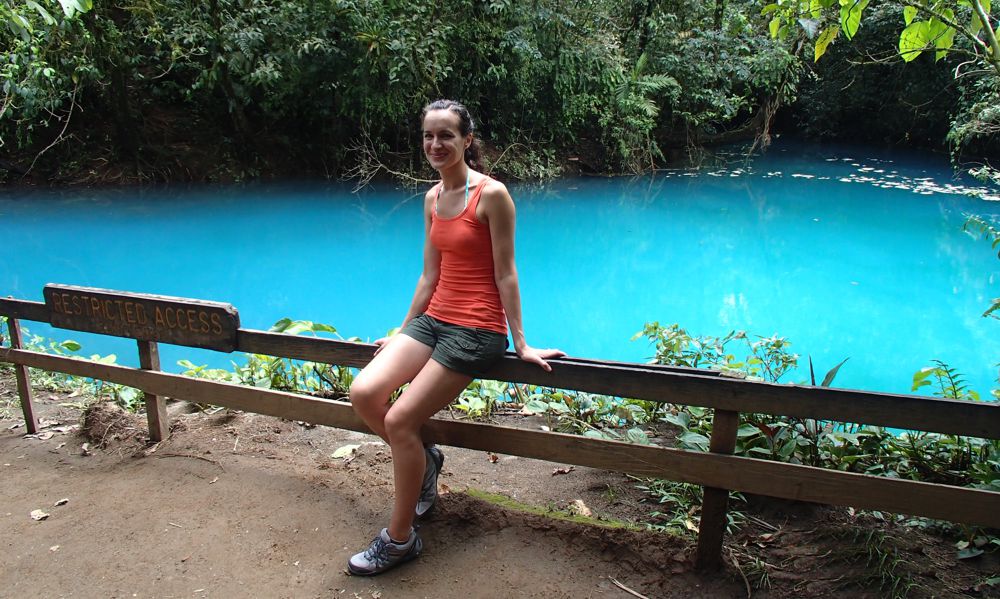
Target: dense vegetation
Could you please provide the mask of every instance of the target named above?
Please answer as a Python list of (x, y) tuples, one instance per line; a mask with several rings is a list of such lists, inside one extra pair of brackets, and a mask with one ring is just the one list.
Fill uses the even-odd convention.
[[(0, 3), (0, 84), (0, 175), (7, 180), (103, 182), (129, 181), (227, 180), (281, 175), (370, 176), (386, 167), (408, 172), (421, 169), (415, 132), (417, 111), (431, 98), (450, 97), (464, 100), (478, 117), (496, 169), (517, 177), (553, 176), (567, 165), (598, 172), (636, 172), (676, 159), (703, 145), (766, 138), (776, 114), (785, 131), (814, 136), (968, 148), (980, 154), (996, 150), (998, 72), (990, 71), (990, 48), (975, 45), (995, 28), (979, 26), (976, 36), (952, 35), (940, 61), (933, 51), (904, 64), (895, 49), (900, 30), (915, 22), (899, 2), (780, 2), (661, 0), (532, 0), (447, 0), (431, 3), (412, 0), (208, 0), (204, 2), (141, 0), (128, 4), (87, 0), (6, 0)], [(921, 6), (965, 24), (983, 0), (949, 0)], [(853, 34), (831, 35), (829, 23), (853, 23)], [(929, 25), (918, 45), (941, 46)], [(814, 65), (813, 46), (828, 54)]]

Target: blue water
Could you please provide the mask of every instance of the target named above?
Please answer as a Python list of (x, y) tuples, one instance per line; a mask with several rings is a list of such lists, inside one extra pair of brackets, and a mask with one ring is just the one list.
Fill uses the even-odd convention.
[[(865, 150), (785, 145), (748, 164), (663, 172), (640, 178), (566, 179), (544, 185), (509, 184), (518, 206), (517, 257), (528, 340), (536, 346), (558, 346), (574, 356), (644, 362), (653, 351), (645, 340), (628, 341), (646, 322), (679, 323), (693, 334), (722, 335), (733, 329), (790, 338), (803, 367), (784, 381), (803, 381), (809, 376), (805, 356), (811, 355), (819, 375), (848, 356), (835, 386), (908, 394), (913, 372), (937, 358), (959, 369), (984, 397), (995, 387), (1000, 356), (1000, 322), (980, 317), (992, 298), (1000, 295), (1000, 261), (987, 243), (961, 231), (965, 212), (1000, 220), (1000, 201), (966, 196), (979, 182), (956, 179), (944, 158), (881, 155)], [(0, 192), (4, 255), (0, 265), (0, 295), (40, 301), (43, 285), (52, 282), (223, 301), (238, 307), (244, 327), (265, 329), (283, 316), (336, 325), (341, 335), (373, 339), (398, 325), (407, 310), (421, 266), (422, 229), (420, 194), (385, 184), (353, 193), (348, 183), (271, 186)], [(33, 333), (83, 342), (85, 355), (117, 353), (119, 363), (137, 364), (134, 342), (52, 329), (27, 322)], [(228, 356), (166, 345), (161, 352), (165, 369), (184, 356), (201, 363), (228, 365)]]

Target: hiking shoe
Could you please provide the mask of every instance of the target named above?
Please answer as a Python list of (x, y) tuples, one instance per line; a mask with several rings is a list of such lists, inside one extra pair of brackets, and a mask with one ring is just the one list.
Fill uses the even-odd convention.
[(351, 557), (348, 563), (348, 569), (351, 574), (361, 576), (370, 576), (379, 574), (396, 566), (416, 558), (422, 550), (422, 540), (412, 528), (408, 540), (403, 544), (397, 544), (391, 540), (386, 528), (383, 528), (378, 536), (374, 539), (366, 550)]
[(444, 454), (435, 445), (425, 446), (426, 460), (426, 465), (422, 488), (415, 509), (416, 516), (421, 517), (427, 514), (433, 507), (438, 496), (437, 482), (439, 474), (443, 466), (444, 460)]

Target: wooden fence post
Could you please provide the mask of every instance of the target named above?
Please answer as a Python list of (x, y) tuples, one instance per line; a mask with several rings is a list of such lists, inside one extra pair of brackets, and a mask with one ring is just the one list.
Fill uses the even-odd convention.
[[(14, 368), (20, 401), (28, 434), (34, 434), (38, 432), (39, 424), (33, 405), (29, 371), (27, 366), (15, 364)], [(10, 344), (12, 349), (21, 349), (23, 345), (22, 334), (17, 319), (9, 316), (7, 322), (10, 335)]]
[[(150, 438), (151, 442), (161, 442), (169, 435), (169, 422), (166, 407), (165, 397), (143, 392)], [(145, 370), (160, 371), (160, 363), (157, 342), (138, 340), (138, 345), (140, 361), (140, 367)]]
[[(717, 570), (723, 566), (722, 552), (724, 535), (726, 528), (729, 490), (705, 486), (703, 495), (702, 514), (699, 529), (696, 563), (696, 567), (701, 570)], [(735, 411), (715, 409), (710, 444), (710, 453), (732, 454), (735, 448), (739, 423), (739, 413)]]

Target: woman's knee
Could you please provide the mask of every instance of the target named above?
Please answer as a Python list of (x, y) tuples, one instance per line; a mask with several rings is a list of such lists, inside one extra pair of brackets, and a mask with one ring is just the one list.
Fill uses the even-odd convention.
[(412, 415), (408, 414), (403, 409), (397, 409), (394, 405), (386, 414), (384, 422), (386, 433), (390, 440), (402, 438), (402, 437), (418, 433), (422, 423), (416, 422)]
[(391, 390), (387, 391), (365, 378), (360, 376), (353, 381), (349, 391), (349, 397), (352, 404), (356, 410), (363, 411), (369, 411), (373, 409), (384, 408), (388, 405), (389, 396), (391, 395)]

